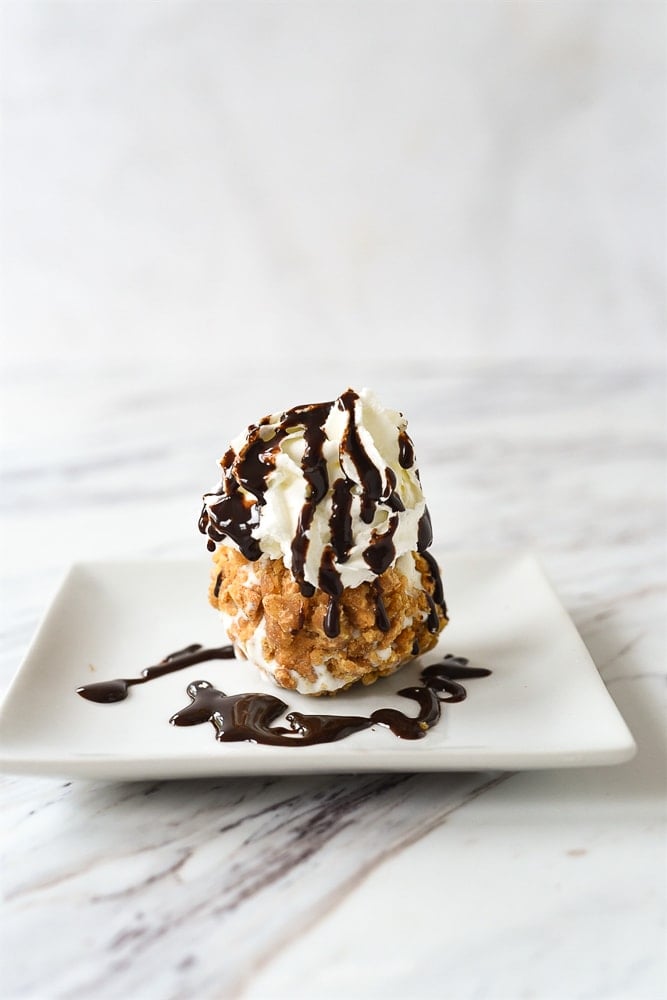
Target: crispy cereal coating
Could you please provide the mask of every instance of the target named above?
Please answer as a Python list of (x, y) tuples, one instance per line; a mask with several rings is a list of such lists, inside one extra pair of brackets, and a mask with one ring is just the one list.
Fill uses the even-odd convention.
[[(435, 584), (427, 561), (419, 553), (407, 554), (407, 563), (387, 569), (374, 583), (365, 582), (354, 588), (344, 588), (340, 598), (340, 632), (334, 639), (326, 636), (323, 626), (328, 598), (321, 590), (308, 597), (303, 597), (296, 582), (281, 560), (265, 558), (250, 563), (238, 550), (222, 545), (216, 550), (209, 596), (211, 604), (220, 611), (230, 638), (240, 652), (266, 670), (279, 686), (314, 694), (347, 687), (358, 681), (368, 684), (392, 672), (416, 655), (432, 648), (447, 620), (442, 609), (432, 602)], [(378, 593), (381, 597), (386, 617), (378, 624)]]

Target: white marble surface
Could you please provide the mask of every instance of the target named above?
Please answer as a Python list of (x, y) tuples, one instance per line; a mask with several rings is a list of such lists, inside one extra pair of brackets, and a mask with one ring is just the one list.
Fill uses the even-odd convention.
[(635, 761), (617, 767), (519, 774), (344, 776), (119, 784), (6, 776), (3, 783), (4, 864), (3, 997), (14, 998), (202, 998), (373, 997), (511, 1000), (518, 997), (659, 1000), (664, 996), (664, 735), (665, 645), (662, 375), (652, 367), (619, 368), (518, 361), (513, 364), (355, 368), (333, 363), (326, 375), (285, 368), (225, 382), (206, 365), (172, 369), (20, 367), (4, 389), (15, 419), (5, 460), (2, 679), (6, 685), (62, 571), (71, 559), (84, 557), (197, 555), (203, 545), (195, 526), (199, 494), (215, 476), (213, 462), (226, 438), (264, 409), (333, 391), (357, 374), (409, 415), (436, 529), (436, 550), (446, 572), (448, 550), (534, 548), (542, 559), (640, 747)]
[(423, 0), (278, 2), (9, 0), (2, 4), (2, 123), (4, 330), (8, 353), (41, 355), (189, 356), (211, 335), (236, 359), (249, 342), (272, 355), (299, 350), (317, 359), (333, 340), (342, 351), (385, 356), (406, 353), (417, 340), (423, 353), (440, 357), (596, 354), (646, 356), (661, 350), (664, 316), (665, 92), (664, 3), (600, 0), (520, 2)]
[(665, 761), (664, 244), (665, 164), (663, 3), (439, 3), (15, 2), (2, 3), (2, 467), (0, 684), (5, 689), (66, 566), (75, 558), (204, 556), (195, 524), (201, 492), (215, 481), (214, 461), (231, 435), (264, 412), (366, 383), (409, 416), (445, 573), (449, 550), (536, 550), (639, 744), (636, 760), (619, 767), (518, 774), (347, 776), (120, 784), (3, 777), (2, 1000), (367, 998), (487, 1000), (665, 1000)]

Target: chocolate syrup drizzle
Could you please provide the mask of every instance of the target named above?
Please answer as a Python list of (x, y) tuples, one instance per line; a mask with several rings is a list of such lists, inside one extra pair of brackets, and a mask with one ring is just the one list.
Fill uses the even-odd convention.
[(192, 644), (167, 656), (157, 664), (144, 669), (139, 677), (129, 678), (121, 678), (84, 685), (77, 688), (77, 693), (85, 699), (99, 703), (111, 703), (123, 700), (127, 697), (130, 687), (146, 683), (151, 680), (205, 661), (215, 659), (233, 659), (235, 654), (232, 644), (208, 649), (199, 644)]
[[(399, 738), (409, 740), (421, 739), (442, 717), (442, 704), (460, 702), (466, 698), (468, 692), (459, 681), (488, 676), (492, 672), (484, 668), (470, 668), (466, 658), (447, 654), (442, 660), (423, 669), (420, 675), (421, 685), (403, 688), (397, 693), (416, 702), (419, 708), (417, 716), (411, 717), (398, 710), (387, 708), (378, 709), (369, 716), (344, 716), (290, 712), (284, 717), (289, 726), (271, 725), (289, 708), (285, 702), (271, 694), (257, 693), (226, 694), (204, 679), (193, 682), (186, 687), (191, 703), (171, 717), (170, 723), (176, 727), (212, 723), (219, 742), (248, 742), (276, 746), (304, 746), (333, 742), (376, 725), (386, 726)], [(99, 704), (125, 700), (131, 687), (206, 660), (233, 658), (233, 646), (208, 649), (194, 644), (167, 656), (155, 666), (147, 668), (136, 678), (123, 678), (78, 687), (77, 694)]]
[[(231, 447), (221, 461), (222, 479), (214, 494), (206, 497), (199, 520), (199, 530), (208, 536), (208, 548), (213, 552), (217, 543), (229, 536), (248, 561), (256, 561), (262, 555), (260, 545), (252, 533), (259, 523), (261, 506), (265, 506), (268, 476), (275, 466), (281, 443), (292, 429), (303, 428), (304, 451), (300, 466), (307, 484), (307, 494), (291, 544), (291, 570), (303, 597), (312, 597), (316, 589), (304, 576), (309, 543), (309, 531), (318, 505), (329, 493), (328, 469), (324, 453), (326, 420), (334, 406), (348, 415), (339, 455), (344, 474), (332, 484), (332, 507), (329, 523), (331, 543), (324, 549), (318, 575), (318, 587), (329, 597), (324, 622), (324, 632), (334, 639), (340, 632), (340, 599), (343, 589), (340, 573), (335, 565), (347, 562), (354, 540), (351, 510), (354, 495), (360, 495), (360, 518), (367, 524), (372, 523), (379, 504), (390, 512), (386, 528), (372, 531), (370, 543), (362, 554), (370, 570), (378, 577), (392, 565), (396, 556), (394, 537), (404, 504), (396, 489), (397, 479), (392, 469), (387, 467), (382, 474), (366, 452), (356, 421), (355, 405), (360, 396), (350, 388), (335, 401), (294, 407), (282, 413), (276, 424), (270, 415), (249, 428), (247, 439), (238, 454)], [(426, 592), (429, 608), (426, 625), (430, 632), (437, 633), (440, 627), (438, 606), (446, 617), (440, 572), (434, 558), (426, 551), (433, 541), (430, 517), (426, 509), (419, 523), (417, 550), (427, 561), (434, 588), (433, 598)], [(412, 469), (415, 463), (414, 446), (406, 430), (398, 431), (398, 459), (402, 469)], [(350, 461), (358, 478), (358, 484), (345, 473), (345, 464)], [(386, 614), (378, 603), (376, 621), (384, 623)]]

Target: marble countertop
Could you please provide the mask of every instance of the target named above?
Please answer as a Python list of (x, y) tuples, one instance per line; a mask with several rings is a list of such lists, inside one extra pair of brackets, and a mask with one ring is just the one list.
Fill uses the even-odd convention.
[(55, 362), (65, 354), (128, 357), (187, 356), (207, 331), (227, 340), (240, 331), (257, 353), (318, 356), (324, 338), (346, 354), (397, 357), (417, 335), (425, 357), (490, 356), (652, 356), (663, 348), (664, 324), (665, 83), (664, 4), (650, 0), (470, 2), (466, 0), (252, 2), (242, 0), (140, 3), (23, 0), (2, 5), (3, 239), (0, 243), (6, 352), (19, 357), (28, 349)]
[(264, 368), (224, 382), (205, 365), (74, 364), (57, 366), (27, 360), (7, 371), (4, 400), (14, 417), (4, 456), (2, 684), (6, 687), (65, 567), (77, 558), (196, 556), (202, 551), (195, 523), (200, 493), (215, 480), (214, 462), (229, 437), (264, 411), (338, 391), (347, 381), (371, 382), (385, 402), (407, 412), (436, 529), (435, 550), (446, 572), (448, 551), (532, 549), (538, 553), (639, 745), (635, 760), (617, 767), (523, 773), (347, 775), (123, 783), (8, 776), (3, 779), (3, 994), (8, 1000), (134, 996), (146, 1000), (181, 998), (416, 997), (654, 1000), (664, 997), (664, 730), (661, 713), (665, 687), (662, 376), (658, 366), (528, 362), (380, 365)]
[(196, 525), (201, 493), (217, 481), (216, 461), (231, 436), (264, 413), (366, 385), (409, 416), (445, 578), (449, 552), (531, 550), (539, 556), (638, 744), (637, 758), (621, 766), (522, 773), (347, 775), (125, 783), (3, 777), (2, 995), (5, 1000), (296, 1000), (413, 1000), (665, 1000), (665, 599), (664, 398), (665, 11), (662, 3), (403, 2), (137, 3), (22, 0), (2, 5), (2, 396), (0, 688), (5, 691), (68, 564), (84, 559), (206, 557)]

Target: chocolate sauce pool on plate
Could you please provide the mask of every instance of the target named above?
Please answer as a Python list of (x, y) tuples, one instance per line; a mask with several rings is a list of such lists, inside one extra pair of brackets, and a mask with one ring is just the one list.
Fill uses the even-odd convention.
[[(205, 680), (194, 681), (187, 688), (190, 704), (172, 716), (170, 722), (177, 727), (212, 723), (219, 742), (238, 742), (245, 741), (274, 746), (303, 746), (333, 742), (376, 725), (386, 726), (400, 739), (413, 740), (422, 738), (442, 717), (442, 704), (463, 701), (468, 693), (459, 681), (488, 676), (491, 670), (468, 667), (468, 659), (447, 654), (442, 660), (423, 669), (420, 675), (420, 685), (401, 689), (396, 693), (416, 702), (419, 710), (415, 718), (395, 709), (381, 708), (366, 716), (347, 716), (290, 712), (284, 717), (289, 726), (271, 725), (289, 708), (286, 703), (273, 695), (258, 692), (228, 695)], [(233, 646), (207, 648), (194, 644), (167, 656), (157, 665), (147, 668), (137, 678), (123, 678), (81, 686), (76, 690), (80, 696), (94, 702), (108, 703), (125, 700), (131, 687), (206, 660), (233, 658)]]

